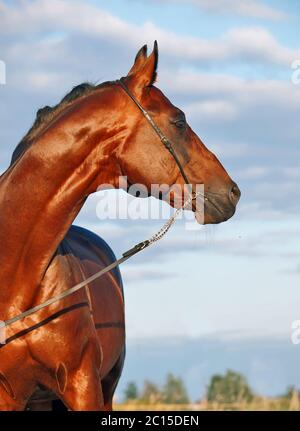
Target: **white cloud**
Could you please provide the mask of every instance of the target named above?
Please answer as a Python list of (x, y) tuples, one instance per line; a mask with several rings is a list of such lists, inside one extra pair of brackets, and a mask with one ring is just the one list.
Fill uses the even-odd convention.
[(97, 7), (82, 1), (54, 0), (39, 0), (32, 2), (24, 0), (16, 6), (10, 5), (0, 2), (1, 27), (0, 32), (7, 34), (34, 33), (38, 32), (55, 31), (78, 32), (90, 36), (117, 42), (123, 45), (135, 47), (143, 44), (147, 41), (152, 43), (154, 38), (158, 40), (162, 51), (172, 56), (190, 60), (203, 61), (214, 61), (230, 59), (236, 59), (251, 60), (288, 65), (296, 58), (300, 58), (300, 49), (290, 49), (277, 42), (270, 32), (263, 28), (240, 28), (232, 29), (215, 40), (208, 40), (197, 37), (183, 36), (163, 29), (148, 21), (139, 25), (129, 23)]
[(259, 18), (271, 20), (276, 21), (282, 20), (287, 18), (286, 14), (261, 2), (253, 0), (184, 0), (162, 0), (170, 3), (175, 3), (190, 4), (195, 5), (205, 10), (215, 13), (221, 14), (225, 14), (231, 13), (254, 18)]
[(231, 53), (233, 57), (234, 55), (242, 57), (256, 59), (267, 62), (269, 61), (274, 63), (290, 65), (291, 61), (299, 57), (300, 50), (294, 50), (280, 45), (269, 31), (261, 27), (251, 27), (247, 28), (234, 28), (229, 30), (224, 36), (224, 41)]
[(240, 178), (247, 179), (259, 179), (265, 177), (270, 171), (270, 169), (268, 167), (264, 166), (250, 166), (244, 169), (238, 174)]
[(257, 18), (263, 18), (273, 20), (280, 20), (286, 18), (286, 14), (271, 7), (266, 5), (261, 2), (253, 0), (242, 0), (244, 1), (236, 0), (192, 0), (204, 7), (209, 7), (216, 11), (221, 10), (225, 12), (233, 12), (242, 15)]
[(274, 175), (278, 180), (272, 184), (275, 188), (277, 183), (279, 180), (281, 185), (285, 185), (282, 187), (286, 188), (297, 187), (297, 182), (295, 181), (300, 179), (300, 166), (288, 166), (290, 167), (282, 166), (273, 167), (261, 165), (250, 165), (236, 174), (240, 177), (239, 178), (252, 180), (256, 179), (260, 179), (269, 175)]
[(250, 154), (251, 154), (252, 150), (252, 146), (248, 143), (243, 142), (235, 143), (224, 141), (222, 143), (218, 142), (215, 142), (211, 140), (209, 145), (211, 150), (218, 155), (219, 158), (222, 159), (225, 157), (232, 160), (235, 159), (240, 159), (244, 158)]
[(187, 115), (194, 118), (196, 117), (201, 118), (201, 122), (208, 121), (217, 121), (221, 119), (222, 121), (233, 120), (236, 116), (237, 112), (234, 104), (228, 101), (220, 100), (214, 100), (212, 101), (196, 102), (190, 104), (184, 109)]
[(284, 167), (283, 170), (283, 174), (287, 177), (291, 179), (300, 179), (300, 166), (298, 165), (299, 166), (294, 166)]
[(282, 104), (286, 104), (291, 109), (300, 109), (300, 90), (289, 82), (271, 79), (255, 79), (251, 80), (239, 78), (231, 75), (212, 73), (203, 73), (193, 72), (186, 70), (180, 70), (175, 73), (165, 71), (161, 71), (159, 75), (159, 83), (168, 91), (179, 96), (190, 96), (196, 98), (222, 98), (238, 99), (247, 103), (247, 105), (253, 105), (257, 106), (263, 103)]
[(61, 82), (61, 78), (59, 74), (58, 73), (46, 72), (33, 72), (23, 78), (26, 78), (22, 80), (22, 85), (27, 84), (39, 90), (42, 89), (46, 88), (50, 86), (54, 86)]
[(172, 273), (167, 271), (163, 268), (159, 270), (158, 268), (151, 268), (143, 266), (132, 265), (128, 265), (123, 267), (122, 271), (122, 275), (126, 284), (127, 282), (132, 283), (140, 283), (150, 278), (154, 282), (158, 282), (164, 279), (169, 280), (176, 277), (177, 279), (181, 275), (177, 273)]

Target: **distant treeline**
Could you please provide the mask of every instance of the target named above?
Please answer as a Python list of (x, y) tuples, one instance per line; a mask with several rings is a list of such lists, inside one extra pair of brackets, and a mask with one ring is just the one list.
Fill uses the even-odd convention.
[[(212, 376), (206, 390), (204, 398), (196, 402), (201, 403), (205, 403), (222, 405), (245, 404), (255, 403), (259, 399), (263, 399), (252, 390), (245, 377), (241, 374), (229, 369), (224, 375), (218, 374)], [(134, 381), (128, 383), (124, 392), (124, 403), (136, 402), (144, 404), (188, 404), (192, 401), (189, 398), (185, 385), (182, 379), (170, 373), (166, 376), (165, 382), (161, 387), (148, 380), (144, 381), (143, 387), (140, 391)], [(292, 404), (294, 410), (299, 410), (299, 391), (294, 387), (288, 387), (285, 393), (278, 396), (276, 400), (282, 400), (289, 409)]]

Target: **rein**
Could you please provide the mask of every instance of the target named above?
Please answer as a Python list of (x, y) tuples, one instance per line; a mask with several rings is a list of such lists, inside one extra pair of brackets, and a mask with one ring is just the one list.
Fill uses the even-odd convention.
[[(0, 322), (0, 329), (10, 326), (14, 323), (23, 319), (41, 310), (62, 299), (67, 297), (81, 289), (100, 277), (117, 267), (136, 254), (163, 238), (163, 237), (169, 230), (175, 221), (181, 211), (185, 209), (188, 205), (200, 195), (202, 196), (201, 192), (196, 193), (191, 190), (190, 196), (184, 203), (182, 207), (177, 209), (173, 215), (152, 237), (137, 244), (133, 247), (123, 253), (121, 258), (118, 259), (86, 279), (63, 292), (9, 319)], [(156, 124), (146, 110), (142, 106), (121, 80), (117, 81), (127, 94), (133, 101), (143, 114), (159, 137), (164, 146), (170, 153), (174, 159), (186, 184), (190, 185), (188, 179), (171, 143)]]

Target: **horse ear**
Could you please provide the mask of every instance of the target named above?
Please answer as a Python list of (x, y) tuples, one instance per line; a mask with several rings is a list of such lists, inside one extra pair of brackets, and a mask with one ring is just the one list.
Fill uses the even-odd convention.
[(147, 48), (146, 44), (139, 52), (136, 57), (136, 60), (128, 75), (131, 79), (132, 85), (135, 90), (141, 90), (145, 87), (150, 86), (155, 82), (157, 75), (158, 53), (158, 46), (157, 41), (155, 41), (153, 50), (151, 54), (146, 58)]
[(145, 61), (147, 57), (147, 45), (145, 44), (138, 52), (136, 55), (134, 64), (128, 73), (128, 76), (133, 75), (137, 72)]

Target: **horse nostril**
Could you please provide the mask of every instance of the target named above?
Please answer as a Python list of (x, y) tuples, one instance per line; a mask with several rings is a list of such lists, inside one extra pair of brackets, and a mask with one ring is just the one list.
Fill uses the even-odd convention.
[(235, 205), (237, 204), (240, 198), (241, 194), (239, 187), (235, 184), (234, 184), (231, 189), (229, 193), (229, 197), (232, 203)]

